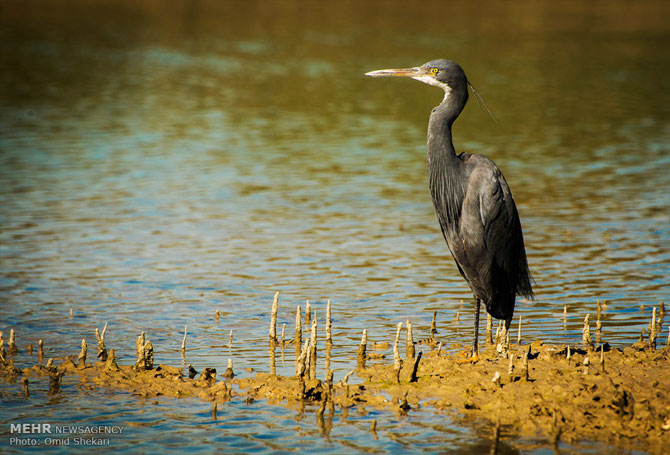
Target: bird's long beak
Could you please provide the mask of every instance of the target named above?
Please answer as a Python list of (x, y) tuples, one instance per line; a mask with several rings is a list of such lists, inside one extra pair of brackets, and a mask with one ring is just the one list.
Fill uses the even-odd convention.
[(429, 74), (428, 71), (420, 67), (412, 67), (414, 68), (392, 69), (384, 69), (365, 73), (366, 76), (375, 77), (387, 77), (391, 76), (398, 77), (413, 77), (411, 78), (420, 77)]

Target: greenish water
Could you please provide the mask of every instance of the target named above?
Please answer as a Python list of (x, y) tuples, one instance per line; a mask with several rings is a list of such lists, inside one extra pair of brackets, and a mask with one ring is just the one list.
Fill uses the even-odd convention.
[[(16, 329), (20, 347), (43, 338), (53, 357), (78, 353), (81, 337), (94, 344), (93, 329), (109, 323), (107, 339), (126, 363), (132, 361), (137, 333), (145, 331), (156, 347), (158, 361), (179, 366), (184, 324), (189, 328), (187, 363), (224, 369), (230, 355), (241, 375), (246, 367), (267, 372), (267, 328), (272, 295), (280, 290), (279, 322), (292, 334), (296, 307), (309, 298), (322, 323), (327, 299), (333, 301), (333, 365), (336, 382), (355, 366), (352, 356), (364, 327), (373, 341), (391, 340), (396, 323), (411, 317), (418, 337), (426, 336), (433, 310), (438, 310), (439, 337), (446, 343), (468, 343), (472, 335), (471, 297), (441, 238), (428, 192), (425, 165), (425, 132), (429, 111), (443, 97), (439, 90), (411, 80), (373, 80), (362, 76), (367, 70), (416, 65), (440, 56), (458, 61), (496, 114), (497, 124), (472, 101), (454, 126), (456, 150), (487, 154), (504, 172), (519, 208), (537, 300), (517, 302), (516, 315), (524, 318), (524, 337), (552, 342), (577, 342), (584, 315), (605, 299), (603, 339), (616, 347), (634, 342), (651, 318), (651, 306), (668, 300), (670, 227), (670, 158), (669, 7), (663, 2), (527, 2), (470, 4), (466, 2), (256, 2), (7, 2), (0, 9), (0, 330)], [(35, 384), (30, 400), (20, 400), (20, 385), (2, 385), (2, 420), (126, 423), (129, 432), (113, 440), (110, 449), (148, 451), (160, 445), (172, 450), (260, 452), (287, 451), (342, 452), (353, 446), (381, 453), (434, 451), (489, 453), (490, 428), (456, 426), (447, 418), (424, 408), (404, 417), (378, 412), (347, 417), (337, 412), (327, 436), (315, 416), (258, 403), (233, 402), (213, 421), (207, 403), (162, 399), (157, 402), (83, 389), (72, 381), (55, 400), (46, 396), (47, 384)], [(504, 434), (504, 452), (552, 453), (549, 444)], [(562, 453), (597, 453), (598, 445), (561, 446)], [(291, 356), (277, 365), (280, 374), (292, 374)], [(375, 440), (368, 430), (372, 418), (384, 429)], [(0, 425), (4, 450), (20, 450), (8, 446), (8, 427)], [(15, 360), (20, 367), (35, 362), (24, 351)], [(568, 306), (568, 325), (562, 323), (563, 307)]]

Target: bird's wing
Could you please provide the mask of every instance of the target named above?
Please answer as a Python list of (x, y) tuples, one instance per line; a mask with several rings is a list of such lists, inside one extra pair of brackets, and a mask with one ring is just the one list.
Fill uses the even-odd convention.
[(510, 190), (500, 170), (496, 167), (491, 177), (487, 190), (480, 193), (480, 209), (481, 217), (484, 228), (484, 239), (486, 248), (494, 252), (497, 263), (508, 271), (510, 265), (509, 261), (514, 254), (513, 250), (519, 247), (518, 240), (519, 223), (515, 204)]
[(529, 297), (533, 296), (530, 273), (528, 269), (522, 231), (517, 209), (507, 182), (498, 167), (489, 159), (480, 155), (472, 155), (465, 163), (469, 168), (466, 192), (462, 205), (459, 226), (459, 237), (464, 246), (453, 255), (464, 265), (465, 274), (470, 277), (469, 281), (482, 288), (500, 295), (511, 293), (512, 298), (515, 293)]
[[(466, 199), (472, 201), (470, 209), (477, 207), (478, 211), (477, 216), (481, 234), (481, 245), (486, 255), (493, 259), (501, 267), (508, 269), (512, 250), (517, 247), (518, 216), (511, 192), (504, 177), (496, 165), (489, 159), (480, 155), (474, 155), (467, 161), (475, 167), (469, 177)], [(471, 213), (470, 223), (475, 217)]]

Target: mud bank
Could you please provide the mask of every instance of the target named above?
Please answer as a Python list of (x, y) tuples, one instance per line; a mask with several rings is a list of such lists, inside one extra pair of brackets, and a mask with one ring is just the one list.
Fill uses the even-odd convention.
[[(507, 433), (543, 438), (555, 444), (561, 440), (573, 443), (583, 440), (602, 441), (627, 449), (663, 453), (670, 445), (670, 346), (656, 350), (652, 343), (641, 341), (623, 349), (613, 348), (606, 344), (595, 345), (585, 334), (583, 345), (548, 345), (538, 340), (528, 344), (491, 343), (489, 335), (477, 361), (470, 361), (467, 350), (445, 353), (431, 332), (431, 338), (415, 344), (408, 329), (406, 358), (400, 359), (398, 353), (399, 327), (395, 343), (375, 344), (373, 353), (368, 354), (365, 333), (358, 351), (358, 367), (336, 383), (328, 364), (332, 340), (327, 336), (325, 378), (318, 379), (311, 358), (315, 352), (316, 326), (312, 323), (313, 336), (296, 350), (296, 376), (287, 377), (274, 374), (272, 358), (270, 373), (256, 373), (254, 377), (236, 378), (231, 365), (223, 374), (210, 367), (196, 373), (195, 368), (180, 368), (153, 364), (153, 345), (138, 336), (137, 361), (134, 365), (117, 365), (113, 351), (99, 344), (97, 359), (88, 361), (84, 342), (77, 362), (72, 356), (55, 362), (51, 359), (20, 371), (13, 364), (14, 352), (5, 351), (3, 343), (0, 361), (0, 380), (21, 383), (27, 398), (31, 381), (48, 376), (51, 394), (58, 394), (63, 375), (75, 376), (84, 387), (120, 390), (144, 397), (197, 397), (212, 403), (213, 413), (233, 397), (243, 397), (249, 402), (261, 399), (274, 404), (300, 409), (308, 405), (316, 408), (322, 422), (327, 409), (331, 422), (334, 412), (365, 412), (369, 409), (383, 409), (404, 415), (422, 407), (434, 408), (467, 425), (484, 422), (491, 426), (494, 439), (499, 436), (501, 427)], [(280, 342), (287, 346), (290, 342), (279, 341), (270, 334), (270, 353)], [(353, 374), (363, 381), (357, 384), (348, 383)], [(393, 362), (386, 360), (385, 352), (393, 350)]]
[[(302, 399), (331, 401), (339, 408), (380, 408), (406, 414), (419, 407), (433, 407), (465, 422), (486, 419), (495, 427), (505, 426), (506, 431), (525, 436), (543, 437), (555, 443), (562, 439), (567, 441), (592, 440), (607, 442), (621, 447), (660, 453), (670, 446), (670, 376), (668, 372), (669, 348), (651, 352), (641, 345), (626, 348), (604, 350), (604, 371), (597, 362), (584, 365), (586, 357), (598, 358), (598, 354), (573, 347), (570, 359), (566, 359), (568, 346), (549, 346), (537, 341), (530, 346), (527, 377), (522, 365), (522, 356), (511, 352), (513, 369), (510, 375), (510, 360), (501, 357), (492, 349), (485, 350), (477, 363), (463, 363), (464, 355), (438, 355), (436, 349), (423, 355), (413, 378), (413, 364), (401, 367), (399, 382), (397, 371), (392, 365), (378, 364), (357, 371), (357, 375), (365, 379), (363, 383), (350, 386), (340, 382), (331, 387), (317, 380), (309, 383)], [(291, 406), (301, 406), (301, 395), (298, 379), (258, 373), (254, 378), (235, 381), (251, 397)]]

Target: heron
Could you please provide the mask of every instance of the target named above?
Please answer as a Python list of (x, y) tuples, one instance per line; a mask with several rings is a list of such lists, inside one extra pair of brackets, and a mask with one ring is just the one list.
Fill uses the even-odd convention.
[(491, 316), (505, 322), (503, 334), (509, 331), (517, 295), (533, 299), (532, 279), (529, 269), (518, 211), (507, 182), (497, 165), (489, 158), (480, 154), (456, 153), (452, 139), (452, 125), (464, 108), (468, 100), (470, 86), (475, 96), (479, 96), (459, 64), (451, 60), (436, 59), (417, 67), (397, 69), (386, 69), (368, 72), (366, 76), (377, 77), (395, 76), (411, 78), (442, 89), (445, 93), (442, 102), (431, 111), (427, 134), (427, 163), (430, 193), (442, 234), (460, 273), (472, 290), (475, 302), (474, 335), (470, 361), (478, 361), (478, 340), (480, 305), (482, 301)]

